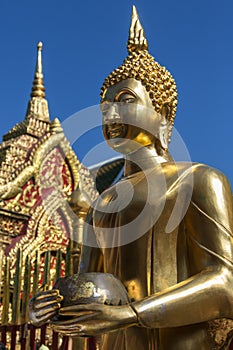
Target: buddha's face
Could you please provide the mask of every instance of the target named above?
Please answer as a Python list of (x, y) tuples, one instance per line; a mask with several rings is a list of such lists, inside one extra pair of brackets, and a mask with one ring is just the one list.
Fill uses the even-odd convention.
[(110, 147), (119, 152), (125, 154), (130, 153), (142, 147), (154, 145), (156, 138), (158, 138), (158, 131), (165, 118), (164, 118), (154, 110), (149, 94), (141, 83), (141, 82), (133, 78), (129, 78), (119, 82), (107, 89), (102, 100), (101, 108), (103, 119), (103, 132), (105, 139)]

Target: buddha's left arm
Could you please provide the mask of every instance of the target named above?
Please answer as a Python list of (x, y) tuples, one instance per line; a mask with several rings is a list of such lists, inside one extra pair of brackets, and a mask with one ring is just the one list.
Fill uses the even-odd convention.
[(184, 220), (187, 242), (186, 246), (188, 259), (188, 269), (190, 277), (167, 289), (132, 304), (132, 306), (136, 312), (141, 325), (147, 327), (171, 327), (197, 323), (219, 318), (233, 318), (233, 213), (232, 194), (231, 189), (227, 180), (221, 173), (211, 168), (202, 165), (194, 174), (194, 186), (192, 200)]

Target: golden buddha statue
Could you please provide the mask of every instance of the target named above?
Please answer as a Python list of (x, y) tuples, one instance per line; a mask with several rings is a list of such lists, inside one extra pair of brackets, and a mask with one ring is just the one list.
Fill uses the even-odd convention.
[(202, 164), (183, 162), (175, 163), (169, 154), (168, 147), (176, 110), (177, 98), (176, 85), (170, 73), (158, 64), (148, 52), (148, 44), (134, 6), (128, 44), (129, 55), (125, 60), (122, 66), (118, 68), (105, 80), (102, 90), (101, 106), (103, 117), (103, 134), (109, 146), (125, 155), (125, 171), (123, 179), (105, 191), (94, 204), (87, 217), (86, 230), (84, 234), (90, 237), (91, 246), (84, 246), (82, 253), (82, 272), (100, 272), (113, 274), (121, 281), (127, 290), (130, 302), (123, 305), (90, 304), (61, 307), (62, 298), (57, 290), (39, 293), (31, 302), (30, 311), (32, 322), (39, 324), (48, 321), (58, 310), (59, 316), (66, 316), (66, 320), (53, 321), (52, 326), (57, 331), (73, 337), (88, 336), (101, 337), (98, 348), (104, 350), (127, 350), (131, 349), (150, 350), (190, 350), (229, 349), (230, 337), (225, 337), (224, 341), (219, 341), (215, 336), (215, 324), (225, 324), (233, 318), (233, 212), (232, 193), (227, 179), (219, 171)]

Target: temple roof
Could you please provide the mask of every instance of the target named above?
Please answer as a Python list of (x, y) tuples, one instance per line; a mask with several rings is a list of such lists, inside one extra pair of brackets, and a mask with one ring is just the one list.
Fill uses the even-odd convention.
[[(88, 182), (92, 198), (94, 198), (96, 189), (100, 192), (111, 185), (117, 177), (123, 166), (123, 160), (116, 159), (94, 167), (90, 171), (80, 163), (65, 137), (60, 123), (57, 118), (52, 122), (50, 121), (48, 103), (45, 97), (45, 88), (43, 79), (42, 58), (42, 43), (40, 42), (37, 47), (37, 57), (33, 85), (25, 119), (21, 122), (15, 125), (7, 134), (3, 136), (3, 141), (0, 145), (0, 197), (5, 198), (9, 198), (19, 193), (22, 187), (30, 177), (35, 176), (43, 156), (48, 152), (50, 148), (57, 146), (62, 146), (63, 152), (68, 159), (73, 159), (69, 162), (72, 170), (76, 177), (76, 186), (80, 175), (80, 181)], [(96, 188), (92, 183), (91, 179), (96, 178)]]
[(29, 101), (25, 119), (21, 122), (15, 125), (7, 134), (3, 136), (3, 141), (0, 147), (0, 186), (5, 185), (16, 178), (22, 170), (26, 168), (30, 163), (30, 156), (33, 149), (37, 146), (41, 139), (50, 131), (51, 125), (49, 114), (48, 103), (45, 97), (45, 89), (43, 80), (42, 61), (42, 43), (40, 42), (37, 48), (37, 59), (31, 97)]
[(43, 79), (42, 56), (42, 44), (43, 43), (39, 42), (37, 48), (37, 58), (35, 71), (33, 84), (31, 93), (31, 97), (28, 103), (28, 106), (25, 118), (23, 121), (15, 125), (7, 134), (3, 136), (3, 141), (7, 142), (8, 141), (13, 138), (16, 138), (21, 135), (26, 133), (37, 138), (43, 135), (49, 128), (50, 119), (49, 114), (48, 103), (45, 97), (45, 88)]

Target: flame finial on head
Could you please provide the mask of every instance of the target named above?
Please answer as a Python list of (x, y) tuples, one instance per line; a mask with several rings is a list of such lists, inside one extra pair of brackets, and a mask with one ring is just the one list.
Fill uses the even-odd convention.
[(133, 4), (132, 11), (132, 15), (128, 41), (127, 48), (129, 53), (130, 53), (142, 50), (148, 50), (148, 43), (146, 38), (145, 37), (144, 30), (140, 22), (138, 14), (135, 6)]

